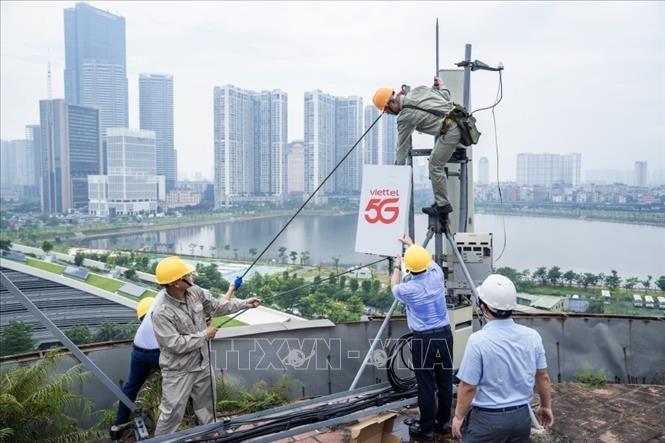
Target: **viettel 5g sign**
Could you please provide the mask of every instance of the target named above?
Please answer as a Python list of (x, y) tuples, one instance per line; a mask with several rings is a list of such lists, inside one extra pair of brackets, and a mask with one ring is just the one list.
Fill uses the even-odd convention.
[(397, 240), (406, 232), (411, 185), (411, 168), (407, 166), (364, 165), (363, 172), (363, 178), (356, 237), (356, 252), (361, 252), (386, 256), (395, 256), (401, 254), (401, 245)]

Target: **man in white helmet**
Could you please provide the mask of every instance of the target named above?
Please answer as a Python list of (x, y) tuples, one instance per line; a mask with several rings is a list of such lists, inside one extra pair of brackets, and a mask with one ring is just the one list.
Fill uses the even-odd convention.
[(465, 442), (528, 442), (531, 426), (528, 405), (533, 397), (534, 385), (540, 397), (540, 407), (536, 413), (542, 425), (548, 429), (554, 422), (551, 406), (550, 383), (542, 340), (537, 331), (515, 323), (511, 317), (516, 304), (517, 292), (512, 282), (502, 275), (492, 274), (478, 288), (480, 309), (488, 321), (482, 329), (472, 334), (469, 339), (457, 377), (461, 380), (457, 392), (457, 403), (452, 426), (453, 436), (460, 438)]

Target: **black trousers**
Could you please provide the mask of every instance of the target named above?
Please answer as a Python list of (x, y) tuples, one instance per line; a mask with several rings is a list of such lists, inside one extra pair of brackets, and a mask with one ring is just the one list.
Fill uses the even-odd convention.
[(414, 332), (411, 346), (412, 352), (412, 360), (417, 383), (418, 395), (418, 403), (420, 411), (420, 427), (422, 431), (427, 432), (434, 430), (435, 419), (441, 425), (449, 423), (451, 416), (453, 371), (452, 364), (453, 336), (449, 325), (434, 333), (424, 333)]

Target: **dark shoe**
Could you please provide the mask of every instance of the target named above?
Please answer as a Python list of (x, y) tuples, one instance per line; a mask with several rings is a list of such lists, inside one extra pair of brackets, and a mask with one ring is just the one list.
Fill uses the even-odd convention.
[(451, 426), (449, 423), (441, 424), (437, 422), (435, 422), (435, 426), (434, 431), (439, 434), (450, 434), (451, 432)]
[(442, 206), (438, 206), (435, 204), (426, 208), (422, 208), (422, 212), (428, 215), (433, 216), (441, 216), (439, 217), (445, 216), (453, 211), (452, 205), (448, 204)]
[(117, 426), (112, 426), (109, 433), (110, 435), (111, 440), (115, 441), (119, 441), (121, 437), (122, 433), (122, 429)]
[(419, 442), (430, 442), (434, 440), (434, 434), (432, 431), (426, 432), (421, 430), (419, 424), (413, 424), (409, 426), (409, 434), (411, 438)]

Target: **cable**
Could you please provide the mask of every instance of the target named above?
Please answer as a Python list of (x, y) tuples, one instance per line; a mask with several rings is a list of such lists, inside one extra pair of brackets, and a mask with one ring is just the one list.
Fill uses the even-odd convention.
[(248, 268), (247, 268), (242, 275), (243, 279), (252, 268), (261, 258), (288, 226), (309, 202), (341, 165), (344, 161), (353, 151), (363, 139), (382, 117), (384, 113), (383, 111), (366, 130), (356, 142), (334, 167), (330, 172), (297, 210), (293, 215), (262, 251), (254, 260)]
[(409, 365), (404, 355), (404, 348), (410, 349), (413, 333), (407, 333), (398, 339), (388, 350), (388, 355), (389, 357), (386, 369), (389, 382), (395, 391), (400, 392), (409, 391), (416, 388), (416, 383), (415, 374), (409, 377), (401, 377), (396, 374), (396, 365), (398, 362), (398, 356), (404, 367), (413, 371), (412, 365)]
[(496, 163), (497, 183), (497, 187), (500, 200), (500, 203), (502, 210), (503, 242), (502, 249), (498, 257), (494, 261), (494, 263), (498, 262), (502, 257), (506, 249), (507, 243), (507, 235), (505, 219), (505, 211), (503, 211), (503, 201), (499, 175), (499, 158), (498, 137), (495, 110), (496, 105), (502, 100), (502, 78), (501, 71), (499, 71), (499, 89), (496, 96), (501, 96), (491, 110), (493, 122), (494, 135), (495, 143)]
[(470, 115), (472, 115), (477, 112), (490, 109), (494, 109), (502, 100), (503, 96), (502, 89), (502, 71), (498, 71), (499, 75), (499, 98), (495, 102), (493, 105), (486, 107), (477, 109), (473, 111)]

